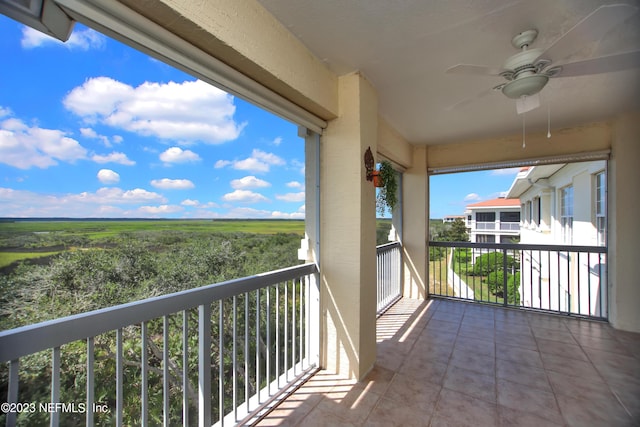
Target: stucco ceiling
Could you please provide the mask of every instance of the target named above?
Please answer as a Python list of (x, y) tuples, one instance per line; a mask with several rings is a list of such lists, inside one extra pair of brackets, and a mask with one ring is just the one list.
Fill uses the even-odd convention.
[[(640, 7), (640, 1), (564, 0), (507, 1), (503, 0), (294, 0), (258, 0), (269, 11), (331, 69), (340, 75), (360, 70), (378, 91), (380, 114), (410, 142), (418, 144), (437, 144), (464, 140), (512, 135), (522, 131), (522, 117), (516, 114), (515, 101), (507, 98), (500, 92), (487, 90), (504, 81), (501, 77), (455, 75), (444, 73), (450, 66), (463, 63), (501, 67), (506, 59), (517, 52), (511, 45), (511, 36), (528, 29), (538, 29), (539, 35), (532, 47), (545, 48), (600, 5), (625, 3)], [(622, 112), (640, 109), (640, 67), (632, 70), (589, 76), (551, 79), (541, 93), (541, 107), (526, 114), (527, 132), (546, 131), (549, 110), (553, 129), (606, 120)], [(640, 13), (636, 12), (598, 42), (586, 44), (569, 59), (575, 60), (640, 49)], [(484, 92), (488, 94), (450, 109), (453, 105)]]

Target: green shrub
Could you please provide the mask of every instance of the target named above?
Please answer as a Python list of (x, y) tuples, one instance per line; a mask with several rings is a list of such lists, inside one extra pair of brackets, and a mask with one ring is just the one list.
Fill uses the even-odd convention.
[[(490, 252), (477, 257), (474, 266), (473, 273), (476, 275), (480, 275), (485, 276), (494, 271), (498, 271), (503, 269), (504, 254), (501, 252)], [(510, 272), (518, 268), (518, 264), (514, 258), (514, 257), (507, 255), (507, 268)]]

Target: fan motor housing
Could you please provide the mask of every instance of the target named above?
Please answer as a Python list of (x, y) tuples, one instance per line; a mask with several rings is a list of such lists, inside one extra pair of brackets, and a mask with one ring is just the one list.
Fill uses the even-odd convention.
[(547, 76), (538, 74), (527, 75), (522, 76), (505, 84), (502, 88), (502, 93), (509, 98), (514, 99), (518, 99), (524, 96), (531, 96), (541, 91), (547, 83), (549, 78)]

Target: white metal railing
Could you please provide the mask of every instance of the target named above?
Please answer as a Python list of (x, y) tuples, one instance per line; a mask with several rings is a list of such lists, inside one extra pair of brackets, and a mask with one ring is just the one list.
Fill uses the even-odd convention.
[(476, 221), (475, 224), (475, 228), (478, 230), (495, 230), (496, 228), (496, 223), (493, 221), (488, 222), (484, 221)]
[[(46, 417), (52, 426), (85, 424), (194, 425), (233, 425), (261, 409), (267, 401), (316, 365), (319, 351), (319, 325), (317, 269), (314, 263), (297, 266), (31, 325), (0, 332), (0, 360), (5, 387), (6, 404), (3, 408), (7, 425), (42, 423)], [(30, 381), (42, 381), (44, 377), (50, 382), (50, 402), (37, 402), (43, 397), (30, 395)], [(109, 396), (104, 390), (114, 390)]]
[(500, 230), (505, 231), (519, 231), (520, 229), (520, 223), (518, 222), (501, 222), (500, 225)]
[(605, 320), (608, 316), (607, 269), (607, 248), (598, 246), (549, 245), (489, 243), (449, 242), (429, 242), (431, 260), (433, 269), (431, 295), (452, 298), (460, 298), (515, 307), (531, 309)]
[(377, 314), (381, 313), (401, 297), (401, 245), (398, 241), (378, 246), (377, 247)]

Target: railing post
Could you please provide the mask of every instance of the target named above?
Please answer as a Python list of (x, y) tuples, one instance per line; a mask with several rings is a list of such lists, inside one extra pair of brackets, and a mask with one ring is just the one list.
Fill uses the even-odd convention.
[(201, 427), (208, 427), (212, 425), (211, 418), (211, 306), (207, 303), (198, 307), (199, 312), (198, 335), (198, 355), (199, 373), (198, 377), (199, 387), (199, 402), (198, 425)]
[(503, 261), (502, 265), (503, 271), (503, 305), (506, 306), (508, 305), (508, 290), (507, 286), (508, 280), (508, 272), (507, 267), (508, 269), (507, 256), (507, 249), (503, 247), (502, 251), (503, 255)]

